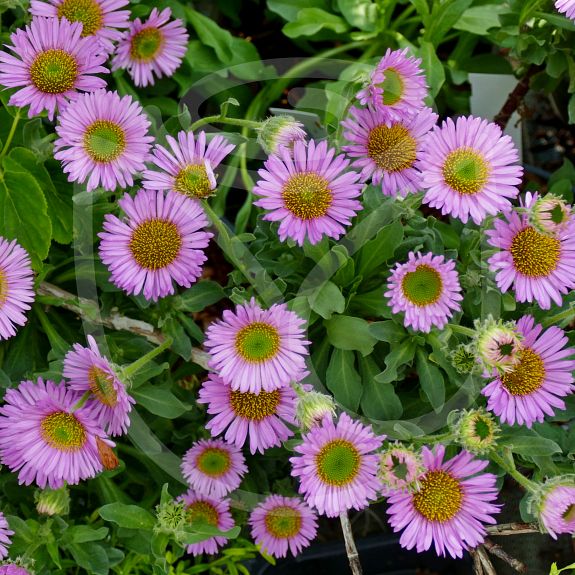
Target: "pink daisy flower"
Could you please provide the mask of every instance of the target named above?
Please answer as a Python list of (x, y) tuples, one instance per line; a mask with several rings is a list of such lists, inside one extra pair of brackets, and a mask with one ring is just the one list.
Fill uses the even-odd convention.
[(146, 22), (142, 22), (140, 18), (136, 18), (130, 25), (129, 30), (124, 33), (117, 47), (115, 56), (112, 62), (112, 70), (127, 69), (136, 86), (155, 85), (154, 74), (157, 78), (172, 76), (181, 63), (186, 52), (189, 35), (180, 18), (170, 21), (171, 9), (166, 8), (160, 12), (155, 7)]
[(238, 488), (242, 480), (243, 475), (248, 471), (244, 458), (240, 449), (220, 439), (203, 439), (194, 443), (184, 456), (181, 467), (184, 476), (190, 487), (198, 493), (211, 497), (221, 498)]
[(30, 258), (27, 252), (14, 240), (10, 242), (0, 236), (0, 341), (10, 338), (16, 334), (15, 325), (22, 326), (28, 321), (24, 313), (29, 310), (35, 296), (33, 287), (34, 279)]
[(74, 410), (82, 395), (67, 388), (63, 383), (58, 384), (38, 378), (37, 383), (25, 380), (15, 389), (7, 389), (4, 398), (5, 403), (0, 409), (0, 461), (14, 472), (18, 472), (20, 484), (29, 485), (34, 482), (41, 488), (48, 486), (53, 489), (58, 489), (66, 483), (72, 485), (93, 477), (103, 470), (98, 441), (108, 446), (114, 446), (94, 420), (90, 409), (84, 406)]
[[(552, 300), (558, 305), (562, 305), (562, 296), (575, 287), (575, 217), (571, 216), (567, 225), (555, 234), (542, 233), (530, 224), (529, 215), (525, 213), (520, 214), (515, 211), (505, 213), (505, 219), (495, 219), (493, 228), (486, 231), (489, 244), (501, 250), (488, 259), (489, 269), (496, 274), (496, 282), (499, 289), (505, 293), (513, 286), (515, 298), (518, 302), (537, 302), (542, 309), (550, 309)], [(526, 208), (530, 207), (532, 197), (527, 196)]]
[(531, 426), (535, 421), (542, 422), (545, 415), (553, 416), (555, 409), (565, 409), (565, 404), (561, 398), (575, 391), (573, 372), (575, 368), (575, 361), (566, 359), (575, 355), (575, 349), (568, 347), (568, 339), (563, 330), (557, 327), (552, 327), (544, 331), (542, 325), (535, 323), (532, 316), (524, 316), (517, 323), (517, 328), (522, 338), (517, 364), (509, 371), (501, 372), (495, 370), (490, 374), (484, 375), (494, 380), (481, 391), (488, 399), (487, 409), (494, 412), (504, 423)]
[(363, 184), (358, 181), (360, 176), (357, 172), (345, 171), (350, 161), (343, 155), (335, 156), (335, 149), (327, 147), (326, 140), (316, 144), (315, 140), (310, 140), (308, 145), (302, 140), (295, 142), (293, 146), (293, 157), (290, 149), (284, 147), (280, 148), (278, 155), (270, 155), (264, 164), (265, 168), (258, 171), (260, 178), (253, 190), (254, 194), (262, 198), (254, 204), (268, 211), (262, 219), (280, 222), (278, 232), (280, 240), (284, 241), (289, 237), (293, 239), (302, 247), (306, 238), (312, 244), (318, 243), (324, 235), (337, 239), (345, 232), (345, 226), (351, 225), (351, 220), (362, 207), (360, 202), (354, 199), (361, 195)]
[(262, 453), (270, 447), (277, 447), (295, 434), (286, 424), (296, 425), (295, 418), (297, 395), (290, 385), (269, 392), (261, 390), (259, 394), (247, 392), (235, 391), (216, 374), (210, 374), (200, 389), (198, 403), (208, 404), (207, 413), (213, 416), (206, 426), (213, 436), (217, 436), (225, 432), (225, 440), (241, 449), (248, 440), (251, 454), (258, 452)]
[(195, 139), (193, 132), (179, 131), (177, 140), (170, 136), (165, 136), (172, 152), (160, 145), (155, 145), (152, 162), (163, 171), (148, 170), (144, 172), (142, 186), (147, 189), (160, 190), (169, 190), (180, 193), (195, 199), (201, 199), (209, 196), (216, 187), (216, 178), (213, 172), (226, 156), (235, 148), (234, 144), (229, 144), (225, 138), (218, 135), (214, 136), (206, 147), (206, 133), (202, 130)]
[(87, 181), (87, 191), (91, 191), (100, 186), (109, 191), (133, 185), (133, 175), (144, 169), (153, 137), (148, 135), (149, 122), (140, 104), (128, 96), (120, 97), (117, 92), (100, 91), (83, 95), (60, 115), (56, 131), (58, 135), (54, 145), (55, 152), (54, 157), (62, 162), (63, 171), (68, 174), (68, 181), (83, 183)]
[(421, 189), (422, 175), (416, 166), (416, 161), (423, 149), (424, 136), (436, 124), (438, 116), (429, 108), (424, 108), (416, 115), (402, 121), (391, 121), (381, 108), (370, 108), (360, 109), (353, 106), (350, 111), (351, 117), (342, 122), (345, 129), (342, 135), (353, 144), (342, 147), (349, 156), (357, 159), (352, 163), (352, 167), (361, 169), (361, 181), (371, 180), (374, 185), (381, 185), (383, 194), (394, 197), (398, 195), (403, 197), (409, 193), (416, 193)]
[[(177, 499), (185, 503), (187, 512), (186, 515), (188, 523), (193, 526), (195, 521), (215, 527), (221, 531), (228, 531), (234, 527), (235, 523), (230, 512), (230, 505), (228, 499), (219, 500), (201, 495), (190, 489)], [(228, 539), (223, 536), (214, 536), (200, 542), (188, 545), (187, 552), (195, 556), (201, 555), (202, 553), (211, 554), (217, 553), (219, 548), (226, 544)]]
[(287, 557), (288, 548), (295, 557), (315, 539), (317, 532), (317, 514), (298, 498), (291, 498), (278, 495), (270, 495), (253, 510), (249, 518), (249, 523), (251, 527), (251, 533), (256, 545), (260, 546), (263, 552), (277, 558)]
[(173, 281), (184, 287), (189, 287), (200, 277), (206, 256), (202, 250), (207, 246), (212, 234), (203, 230), (209, 223), (200, 205), (185, 196), (172, 192), (140, 190), (134, 199), (127, 193), (117, 202), (127, 217), (122, 219), (110, 214), (105, 215), (104, 232), (100, 233), (100, 257), (111, 273), (111, 281), (129, 294), (143, 294), (146, 299), (154, 300), (174, 293)]
[(16, 564), (12, 564), (8, 564), (0, 565), (0, 575), (31, 575), (31, 573), (24, 568)]
[(390, 299), (389, 303), (393, 313), (405, 313), (404, 324), (407, 327), (411, 326), (414, 330), (428, 333), (434, 325), (441, 330), (456, 311), (461, 309), (459, 302), (463, 299), (454, 260), (445, 260), (444, 256), (435, 256), (431, 253), (424, 254), (409, 252), (407, 263), (398, 263), (391, 273), (387, 286), (388, 290), (384, 295)]
[(306, 321), (288, 309), (286, 304), (274, 304), (267, 310), (263, 310), (252, 297), (249, 303), (238, 305), (235, 311), (225, 310), (222, 319), (211, 324), (206, 331), (204, 345), (211, 357), (208, 365), (220, 375), (225, 383), (237, 391), (258, 393), (262, 390), (269, 392), (289, 384), (293, 381), (299, 381), (307, 374), (306, 369), (305, 358), (309, 353), (307, 347), (310, 343), (304, 339)]
[(555, 0), (555, 6), (558, 11), (563, 14), (570, 19), (575, 20), (575, 0)]
[(70, 379), (69, 388), (82, 393), (92, 392), (86, 406), (92, 408), (92, 413), (99, 425), (111, 435), (122, 435), (126, 433), (130, 424), (129, 414), (135, 401), (127, 392), (124, 385), (115, 372), (108, 359), (102, 356), (96, 342), (92, 336), (88, 334), (87, 339), (89, 347), (84, 347), (79, 344), (74, 344), (73, 349), (65, 355), (63, 369), (63, 377)]
[(293, 448), (298, 455), (289, 459), (292, 464), (292, 476), (299, 477), (300, 485), (299, 490), (308, 504), (329, 517), (335, 517), (352, 508), (360, 510), (368, 506), (370, 500), (375, 500), (381, 484), (377, 476), (379, 457), (373, 452), (381, 447), (384, 436), (376, 436), (371, 428), (351, 419), (346, 413), (342, 413), (336, 424), (327, 416), (322, 425), (313, 427), (308, 433), (302, 436), (302, 443)]
[(399, 544), (406, 549), (416, 548), (417, 552), (427, 551), (434, 544), (436, 554), (445, 556), (446, 552), (453, 557), (461, 558), (465, 549), (474, 548), (483, 542), (486, 535), (485, 523), (492, 524), (496, 523), (492, 516), (500, 511), (499, 506), (492, 502), (497, 498), (496, 475), (482, 472), (490, 462), (476, 459), (467, 451), (463, 451), (448, 461), (444, 461), (445, 447), (441, 444), (433, 451), (424, 446), (422, 453), (426, 473), (420, 481), (420, 487), (416, 492), (398, 491), (388, 498), (388, 506), (389, 522), (395, 532), (403, 531)]
[(422, 187), (427, 190), (423, 202), (466, 223), (470, 217), (476, 224), (480, 224), (487, 215), (495, 215), (512, 207), (509, 198), (514, 198), (519, 194), (518, 186), (521, 182), (523, 169), (519, 164), (519, 156), (511, 138), (507, 135), (503, 135), (499, 126), (482, 119), (471, 116), (457, 118), (456, 122), (449, 118), (426, 136), (425, 146), (417, 166), (423, 175)]
[(12, 45), (7, 46), (15, 55), (0, 50), (0, 85), (9, 88), (21, 88), (10, 97), (9, 104), (22, 108), (30, 105), (28, 116), (32, 117), (47, 109), (49, 119), (53, 120), (56, 110), (63, 111), (70, 100), (77, 99), (80, 92), (90, 92), (106, 87), (106, 81), (94, 75), (109, 72), (103, 65), (107, 56), (91, 38), (82, 38), (82, 25), (78, 23), (70, 23), (66, 19), (44, 18), (35, 17), (24, 29), (19, 29), (11, 35)]
[(561, 485), (559, 484), (551, 487), (544, 496), (542, 502), (542, 507), (539, 513), (539, 519), (545, 529), (553, 539), (557, 539), (557, 536), (561, 534), (575, 534), (575, 486), (571, 485)]
[(425, 76), (421, 66), (421, 60), (409, 55), (408, 49), (392, 51), (388, 48), (384, 56), (377, 65), (365, 87), (356, 96), (362, 105), (369, 104), (381, 110), (385, 117), (393, 121), (403, 121), (418, 113), (424, 106), (424, 101), (428, 94)]
[(30, 7), (30, 13), (35, 16), (51, 18), (64, 18), (71, 22), (78, 22), (82, 24), (82, 37), (95, 37), (106, 52), (111, 53), (114, 49), (114, 43), (122, 37), (122, 33), (118, 29), (127, 28), (129, 24), (130, 10), (119, 10), (129, 4), (129, 0), (32, 0)]
[(0, 560), (8, 556), (8, 547), (12, 544), (10, 537), (15, 534), (11, 529), (3, 513), (0, 511)]

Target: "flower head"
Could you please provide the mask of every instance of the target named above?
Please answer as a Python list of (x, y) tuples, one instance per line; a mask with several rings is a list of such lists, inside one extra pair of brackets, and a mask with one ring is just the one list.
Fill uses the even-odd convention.
[(479, 409), (463, 410), (457, 414), (456, 418), (451, 426), (457, 441), (469, 452), (480, 455), (487, 453), (495, 447), (500, 428), (491, 415), (482, 408)]
[(551, 236), (555, 236), (563, 231), (568, 227), (573, 215), (573, 208), (562, 198), (549, 193), (542, 197), (535, 193), (531, 198), (529, 192), (525, 195), (527, 199), (526, 203), (529, 210), (529, 221), (538, 232)]
[(15, 240), (9, 241), (0, 236), (0, 341), (10, 338), (16, 334), (15, 325), (22, 326), (28, 321), (24, 313), (30, 309), (30, 305), (34, 300), (34, 292), (33, 288), (34, 276), (29, 255)]
[(140, 104), (127, 95), (121, 98), (118, 93), (101, 90), (94, 93), (82, 95), (61, 114), (56, 129), (58, 136), (55, 142), (55, 152), (54, 157), (62, 162), (63, 171), (68, 174), (68, 180), (80, 183), (87, 182), (87, 191), (91, 191), (100, 186), (109, 191), (133, 185), (133, 175), (144, 169), (153, 137), (148, 135), (149, 122)]
[(454, 312), (461, 309), (459, 302), (463, 299), (454, 260), (445, 260), (444, 256), (434, 256), (431, 252), (424, 255), (409, 252), (407, 263), (398, 263), (391, 273), (387, 286), (388, 290), (384, 295), (390, 299), (389, 303), (393, 313), (405, 313), (404, 325), (418, 331), (429, 332), (433, 326), (442, 329)]
[(6, 563), (0, 566), (0, 575), (32, 575), (32, 573), (25, 568), (16, 563)]
[(113, 52), (115, 42), (121, 38), (122, 34), (119, 29), (127, 28), (129, 24), (130, 10), (119, 10), (129, 4), (129, 0), (32, 0), (30, 7), (31, 15), (52, 18), (64, 18), (71, 22), (78, 22), (82, 24), (82, 37), (89, 36), (91, 40), (96, 39), (107, 53)]
[(0, 85), (9, 88), (21, 88), (10, 97), (9, 104), (22, 108), (30, 105), (28, 116), (32, 117), (47, 109), (49, 119), (53, 120), (56, 110), (62, 111), (70, 100), (76, 99), (80, 92), (90, 92), (106, 87), (106, 81), (94, 75), (109, 72), (102, 65), (107, 58), (98, 43), (89, 38), (82, 38), (82, 23), (71, 23), (65, 19), (35, 17), (24, 29), (19, 29), (11, 35), (12, 45), (7, 46), (15, 55), (0, 50)]
[(64, 486), (58, 489), (54, 489), (46, 488), (35, 492), (34, 496), (37, 512), (41, 515), (53, 516), (56, 515), (68, 515), (70, 508), (70, 497), (68, 488)]
[(7, 547), (8, 547), (12, 544), (10, 537), (15, 534), (11, 529), (3, 513), (0, 511), (0, 559), (7, 557), (8, 553)]
[(422, 453), (426, 473), (420, 481), (419, 489), (414, 493), (399, 490), (388, 498), (390, 523), (396, 533), (403, 530), (400, 540), (401, 546), (407, 549), (415, 548), (419, 553), (428, 550), (433, 543), (437, 554), (445, 556), (446, 552), (453, 557), (462, 557), (464, 550), (475, 547), (483, 542), (486, 534), (485, 523), (493, 524), (497, 521), (491, 516), (499, 512), (499, 506), (493, 503), (497, 496), (496, 475), (482, 472), (490, 462), (476, 459), (469, 452), (464, 451), (448, 461), (444, 461), (445, 447), (439, 444), (433, 451), (424, 446)]
[(294, 143), (297, 141), (305, 142), (307, 136), (303, 124), (291, 116), (287, 115), (280, 115), (278, 116), (273, 116), (264, 121), (258, 131), (258, 142), (263, 149), (268, 154), (278, 154), (282, 146), (289, 150), (293, 150)]
[(58, 384), (38, 378), (37, 383), (25, 380), (16, 388), (7, 390), (4, 397), (5, 403), (0, 409), (0, 460), (14, 472), (18, 472), (20, 484), (30, 485), (33, 481), (41, 488), (48, 486), (53, 489), (58, 489), (66, 483), (73, 485), (97, 475), (103, 468), (97, 444), (98, 440), (113, 446), (94, 419), (90, 410), (85, 406), (74, 409), (81, 397), (79, 393), (69, 389), (62, 383)]
[(182, 472), (190, 487), (198, 493), (211, 497), (220, 498), (239, 487), (243, 476), (248, 470), (243, 456), (240, 449), (220, 439), (206, 439), (195, 442), (184, 456), (182, 463)]
[(93, 415), (101, 427), (112, 435), (121, 435), (126, 433), (130, 423), (129, 414), (135, 401), (127, 392), (125, 386), (120, 379), (108, 360), (100, 352), (97, 344), (93, 337), (88, 334), (87, 339), (89, 347), (84, 347), (79, 344), (74, 344), (73, 349), (67, 353), (64, 360), (63, 377), (70, 380), (69, 387), (81, 393), (90, 392), (91, 394), (86, 406), (92, 409)]
[(144, 172), (143, 187), (147, 189), (160, 190), (170, 190), (187, 196), (194, 199), (201, 199), (210, 196), (216, 187), (216, 180), (214, 171), (221, 162), (235, 147), (223, 137), (218, 135), (214, 136), (206, 146), (206, 133), (201, 130), (195, 139), (193, 132), (179, 131), (177, 140), (170, 136), (165, 137), (172, 151), (158, 144), (154, 147), (152, 162), (162, 171), (148, 170)]
[(535, 323), (532, 316), (524, 316), (517, 323), (517, 328), (522, 337), (522, 347), (519, 353), (519, 361), (511, 371), (501, 373), (496, 370), (486, 373), (485, 377), (493, 380), (481, 391), (488, 399), (487, 409), (494, 412), (503, 423), (525, 425), (530, 428), (534, 422), (542, 422), (545, 415), (553, 416), (555, 409), (565, 409), (565, 404), (561, 398), (575, 391), (573, 372), (575, 368), (575, 360), (565, 359), (575, 355), (575, 349), (567, 347), (568, 339), (563, 330), (555, 326), (543, 331), (543, 326)]
[(541, 486), (539, 492), (536, 492), (531, 502), (531, 511), (537, 513), (541, 527), (555, 540), (559, 534), (575, 534), (575, 476), (559, 476), (551, 479)]
[(555, 6), (558, 11), (563, 14), (568, 18), (575, 20), (575, 0), (555, 0)]
[(259, 394), (248, 392), (235, 391), (217, 375), (209, 374), (208, 378), (203, 384), (199, 392), (198, 403), (208, 404), (207, 413), (213, 416), (206, 426), (213, 436), (217, 436), (225, 432), (225, 440), (240, 448), (249, 440), (250, 451), (253, 455), (257, 451), (263, 453), (267, 448), (280, 446), (282, 442), (295, 434), (286, 424), (295, 425), (296, 394), (289, 385), (269, 392), (261, 390)]
[(104, 232), (100, 233), (100, 257), (111, 273), (111, 281), (129, 294), (143, 294), (146, 299), (154, 300), (174, 293), (173, 281), (184, 287), (190, 287), (202, 273), (202, 266), (206, 258), (203, 250), (208, 244), (212, 234), (203, 230), (209, 223), (200, 205), (185, 196), (172, 192), (141, 190), (133, 198), (127, 193), (117, 202), (127, 217), (123, 219), (107, 213), (104, 223)]
[(474, 349), (470, 346), (466, 344), (460, 344), (448, 353), (451, 363), (458, 373), (463, 374), (471, 373), (478, 370), (479, 367)]
[(358, 173), (351, 171), (346, 172), (349, 162), (344, 155), (335, 156), (335, 148), (329, 148), (324, 140), (318, 144), (312, 139), (307, 145), (304, 141), (298, 140), (293, 144), (293, 152), (284, 146), (280, 148), (278, 154), (269, 156), (264, 166), (258, 173), (261, 178), (253, 189), (254, 194), (262, 198), (254, 203), (267, 211), (263, 219), (280, 222), (278, 232), (280, 240), (285, 241), (289, 236), (302, 246), (307, 238), (311, 244), (317, 243), (325, 236), (337, 239), (345, 232), (345, 226), (351, 225), (351, 220), (362, 207), (360, 202), (354, 198), (360, 196), (363, 185), (358, 181), (360, 177)]
[[(229, 510), (230, 507), (228, 499), (219, 500), (204, 496), (197, 493), (191, 489), (177, 499), (183, 501), (186, 507), (186, 521), (193, 527), (196, 523), (209, 525), (215, 527), (221, 531), (227, 531), (233, 528), (235, 523)], [(187, 552), (195, 556), (205, 553), (210, 554), (216, 554), (219, 548), (226, 544), (227, 538), (223, 536), (214, 536), (197, 543), (187, 545)]]
[(343, 413), (335, 424), (330, 418), (324, 419), (322, 426), (315, 426), (302, 437), (302, 443), (293, 449), (298, 454), (290, 459), (292, 466), (292, 476), (298, 477), (300, 482), (299, 490), (308, 504), (329, 517), (335, 517), (352, 508), (360, 510), (368, 506), (370, 500), (374, 500), (381, 485), (377, 477), (378, 463), (378, 455), (372, 452), (380, 448), (384, 438), (376, 436), (371, 428), (351, 419), (347, 414)]
[(249, 520), (252, 536), (256, 544), (260, 546), (263, 552), (274, 557), (286, 557), (288, 550), (295, 556), (299, 554), (303, 548), (308, 547), (315, 537), (317, 532), (317, 514), (298, 498), (293, 498), (276, 495), (270, 495), (252, 511)]
[(421, 189), (422, 175), (418, 169), (416, 161), (423, 149), (424, 137), (436, 123), (438, 116), (429, 108), (424, 108), (416, 115), (403, 120), (390, 120), (384, 109), (371, 107), (363, 109), (352, 107), (350, 111), (351, 117), (342, 122), (344, 129), (344, 137), (352, 144), (342, 147), (350, 157), (355, 158), (352, 167), (360, 169), (362, 182), (370, 179), (374, 185), (381, 185), (383, 194), (390, 196), (405, 196), (409, 193), (416, 193)]
[(380, 455), (379, 467), (378, 474), (383, 486), (390, 490), (400, 490), (405, 489), (412, 490), (418, 487), (420, 479), (424, 473), (424, 470), (420, 454), (415, 451), (412, 447), (407, 447), (397, 443), (391, 445), (384, 451)]
[(136, 86), (146, 87), (155, 83), (155, 77), (172, 76), (181, 63), (186, 52), (189, 37), (185, 27), (180, 19), (171, 20), (171, 8), (166, 8), (160, 12), (157, 8), (153, 8), (148, 19), (143, 23), (139, 17), (130, 23), (129, 29), (125, 32), (119, 42), (112, 63), (112, 70), (127, 69)]
[(311, 429), (313, 426), (321, 424), (326, 417), (335, 418), (336, 407), (335, 402), (332, 396), (311, 390), (305, 390), (300, 388), (298, 391), (298, 398), (296, 410), (297, 419), (302, 429), (307, 430)]
[(488, 259), (489, 269), (496, 274), (496, 283), (500, 290), (505, 293), (513, 286), (516, 300), (520, 302), (537, 302), (542, 309), (549, 309), (552, 301), (558, 305), (562, 305), (562, 295), (575, 287), (575, 217), (571, 217), (564, 229), (553, 236), (539, 232), (530, 224), (528, 215), (513, 211), (505, 214), (505, 219), (495, 219), (493, 228), (486, 231), (489, 244), (501, 250)]
[(490, 315), (486, 320), (482, 321), (476, 320), (475, 324), (476, 334), (473, 343), (473, 347), (484, 368), (490, 371), (496, 369), (503, 372), (508, 371), (512, 371), (519, 360), (519, 354), (521, 347), (521, 335), (518, 331), (515, 322), (504, 322), (501, 320), (495, 320)]
[(249, 303), (238, 305), (235, 312), (227, 310), (223, 312), (223, 319), (213, 323), (208, 327), (204, 344), (211, 357), (209, 364), (210, 368), (218, 372), (222, 379), (236, 391), (258, 393), (262, 390), (269, 392), (289, 384), (293, 381), (300, 381), (306, 374), (305, 356), (309, 353), (307, 347), (311, 343), (304, 339), (305, 333), (303, 326), (307, 323), (283, 304), (274, 304), (267, 310), (263, 310), (252, 297)]
[(510, 137), (502, 134), (500, 127), (483, 119), (471, 117), (459, 117), (455, 122), (449, 118), (440, 126), (436, 127), (426, 138), (425, 147), (417, 167), (423, 174), (422, 186), (427, 190), (423, 202), (466, 223), (470, 217), (476, 224), (480, 224), (487, 215), (495, 215), (512, 207), (509, 198), (516, 198), (524, 169), (519, 164), (518, 153)]
[(362, 105), (370, 104), (375, 108), (381, 109), (382, 113), (391, 120), (398, 121), (405, 120), (417, 114), (424, 106), (424, 101), (428, 94), (425, 76), (421, 66), (421, 60), (409, 55), (408, 49), (392, 51), (389, 47), (384, 56), (380, 61), (363, 89), (356, 96)]

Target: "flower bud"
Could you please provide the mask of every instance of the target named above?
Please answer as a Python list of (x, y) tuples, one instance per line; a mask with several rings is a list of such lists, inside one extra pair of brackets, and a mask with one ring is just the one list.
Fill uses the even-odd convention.
[(380, 454), (380, 459), (378, 475), (384, 486), (391, 490), (400, 490), (404, 489), (415, 490), (418, 488), (418, 482), (425, 472), (419, 453), (415, 451), (412, 446), (405, 446), (399, 443), (390, 445), (388, 449)]
[(301, 386), (297, 386), (296, 390), (298, 394), (298, 401), (296, 409), (296, 416), (300, 425), (303, 430), (308, 430), (322, 422), (326, 416), (332, 419), (335, 417), (336, 410), (334, 401), (332, 397), (315, 391), (304, 391)]
[(303, 128), (303, 124), (291, 116), (284, 115), (273, 116), (264, 121), (258, 132), (258, 142), (267, 154), (277, 154), (281, 147), (285, 147), (291, 150), (295, 141), (305, 141), (307, 135)]
[(480, 455), (488, 452), (495, 447), (500, 429), (492, 415), (482, 408), (470, 410), (462, 410), (451, 427), (457, 442), (463, 446), (469, 452)]
[(156, 506), (157, 526), (157, 530), (167, 533), (174, 534), (186, 523), (186, 507), (183, 501), (178, 502), (172, 499), (170, 499)]
[(544, 196), (538, 196), (530, 207), (530, 223), (540, 232), (547, 235), (554, 236), (563, 231), (569, 222), (572, 214), (572, 207), (562, 198), (553, 194), (547, 194)]
[(520, 361), (521, 343), (521, 336), (517, 330), (514, 322), (510, 322), (504, 323), (500, 320), (494, 320), (490, 315), (488, 319), (482, 322), (476, 321), (475, 325), (476, 335), (473, 343), (477, 357), (481, 360), (485, 369), (489, 371), (495, 368), (503, 372), (513, 371), (514, 366)]
[(37, 490), (34, 495), (37, 512), (42, 515), (46, 515), (50, 516), (59, 515), (63, 516), (69, 514), (70, 498), (68, 488), (64, 486), (58, 489), (45, 488), (44, 490)]
[(566, 475), (552, 478), (541, 485), (528, 502), (528, 511), (537, 517), (542, 531), (547, 533), (556, 540), (559, 534), (575, 534), (575, 475)]
[(479, 367), (475, 353), (468, 345), (460, 344), (453, 350), (449, 354), (450, 361), (458, 373), (463, 374), (467, 374), (475, 372)]

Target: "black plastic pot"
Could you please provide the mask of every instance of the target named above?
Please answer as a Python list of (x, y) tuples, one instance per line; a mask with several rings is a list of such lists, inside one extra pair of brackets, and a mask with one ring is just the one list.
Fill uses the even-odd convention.
[[(420, 553), (405, 550), (400, 547), (398, 538), (393, 536), (376, 536), (358, 540), (357, 544), (364, 575), (472, 575), (472, 568), (468, 556), (461, 560), (439, 558), (434, 552)], [(316, 544), (295, 558), (290, 558), (278, 561), (275, 567), (262, 560), (255, 561), (248, 567), (252, 575), (350, 575), (350, 570), (343, 542), (337, 543)]]

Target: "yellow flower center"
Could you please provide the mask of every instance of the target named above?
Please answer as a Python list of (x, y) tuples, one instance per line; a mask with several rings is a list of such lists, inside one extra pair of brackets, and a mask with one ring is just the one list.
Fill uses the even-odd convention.
[(380, 168), (388, 172), (398, 172), (412, 167), (416, 159), (416, 141), (405, 126), (401, 124), (395, 124), (390, 127), (383, 125), (376, 126), (369, 132), (367, 147), (369, 156), (376, 164)]
[(50, 49), (38, 54), (35, 58), (30, 67), (30, 78), (35, 87), (41, 92), (49, 94), (59, 94), (64, 93), (74, 88), (75, 83), (78, 76), (78, 64), (73, 56), (61, 49)]
[(73, 414), (61, 411), (57, 411), (45, 416), (40, 423), (42, 437), (48, 445), (61, 451), (71, 452), (80, 450), (84, 445), (86, 441), (86, 433), (84, 427)]
[(422, 307), (436, 303), (440, 298), (443, 291), (443, 282), (440, 273), (429, 265), (423, 264), (419, 264), (415, 271), (406, 273), (402, 281), (402, 293), (411, 303), (417, 306)]
[(5, 273), (0, 268), (0, 307), (6, 301), (8, 293), (8, 281), (7, 281)]
[(543, 385), (546, 373), (544, 363), (540, 355), (529, 348), (524, 348), (521, 352), (519, 361), (510, 372), (506, 372), (501, 375), (501, 381), (504, 387), (514, 396), (522, 396), (529, 395), (538, 390)]
[(93, 35), (103, 27), (103, 12), (98, 2), (94, 0), (64, 0), (58, 7), (58, 19), (63, 17), (72, 22), (81, 22), (83, 26), (82, 33), (82, 37)]
[(116, 390), (113, 385), (114, 381), (113, 376), (107, 373), (103, 370), (94, 365), (89, 370), (88, 375), (89, 385), (92, 392), (101, 403), (109, 407), (113, 407), (117, 405), (118, 400)]
[(155, 58), (162, 47), (164, 40), (162, 32), (156, 28), (146, 28), (135, 34), (131, 41), (130, 52), (132, 58), (144, 62), (148, 62)]
[(214, 526), (218, 526), (219, 515), (217, 509), (207, 501), (199, 500), (187, 506), (186, 516), (188, 523), (194, 524), (192, 523), (198, 522)]
[(261, 421), (266, 418), (276, 414), (281, 398), (279, 389), (270, 392), (262, 391), (258, 394), (248, 392), (230, 391), (230, 404), (235, 414), (239, 417), (253, 421)]
[(126, 150), (126, 139), (124, 130), (116, 123), (106, 120), (97, 120), (87, 127), (84, 136), (84, 148), (92, 160), (99, 163), (108, 163), (117, 159)]
[(430, 521), (444, 522), (449, 520), (455, 516), (461, 508), (463, 499), (463, 491), (458, 481), (447, 472), (440, 470), (429, 471), (420, 482), (420, 488), (413, 496), (413, 503), (417, 512)]
[(286, 539), (294, 537), (300, 532), (302, 521), (301, 513), (298, 510), (288, 506), (278, 506), (267, 512), (265, 516), (265, 523), (267, 531), (273, 536), (279, 539)]
[(567, 522), (570, 522), (575, 521), (575, 504), (570, 504), (567, 508), (563, 513), (562, 515), (562, 519)]
[(229, 452), (223, 449), (215, 447), (210, 447), (203, 450), (196, 459), (195, 464), (200, 471), (209, 477), (216, 478), (220, 477), (229, 471), (231, 464), (231, 458)]
[(143, 222), (133, 231), (131, 240), (129, 246), (136, 262), (143, 268), (151, 270), (163, 269), (172, 263), (178, 257), (182, 243), (182, 239), (179, 231), (176, 225), (172, 222), (166, 220), (156, 219), (152, 219)]
[(460, 148), (449, 153), (445, 159), (443, 167), (443, 175), (445, 183), (461, 195), (472, 195), (481, 191), (484, 187), (488, 180), (490, 172), (490, 166), (480, 153), (471, 148), (468, 147), (464, 148)]
[(338, 439), (329, 442), (325, 445), (316, 456), (315, 460), (317, 473), (321, 481), (325, 484), (339, 487), (347, 485), (353, 481), (358, 474), (361, 460), (359, 452), (353, 444), (346, 440)]
[(183, 168), (178, 174), (175, 179), (174, 187), (176, 191), (180, 193), (196, 199), (206, 198), (212, 194), (212, 186), (207, 174), (206, 169), (204, 165), (198, 164), (196, 165), (189, 165)]
[(239, 330), (235, 339), (235, 348), (239, 355), (246, 361), (252, 363), (259, 363), (264, 362), (274, 357), (280, 349), (280, 335), (275, 327), (266, 323), (260, 322), (254, 322)]
[(329, 187), (327, 180), (318, 174), (310, 172), (305, 172), (292, 175), (286, 183), (282, 192), (282, 196), (285, 206), (293, 215), (303, 220), (310, 220), (324, 216), (327, 212), (333, 201), (332, 193)]
[(510, 249), (515, 269), (525, 276), (534, 277), (546, 277), (556, 268), (559, 261), (561, 250), (561, 244), (558, 239), (539, 233), (532, 227), (526, 227), (515, 235), (512, 241)]

